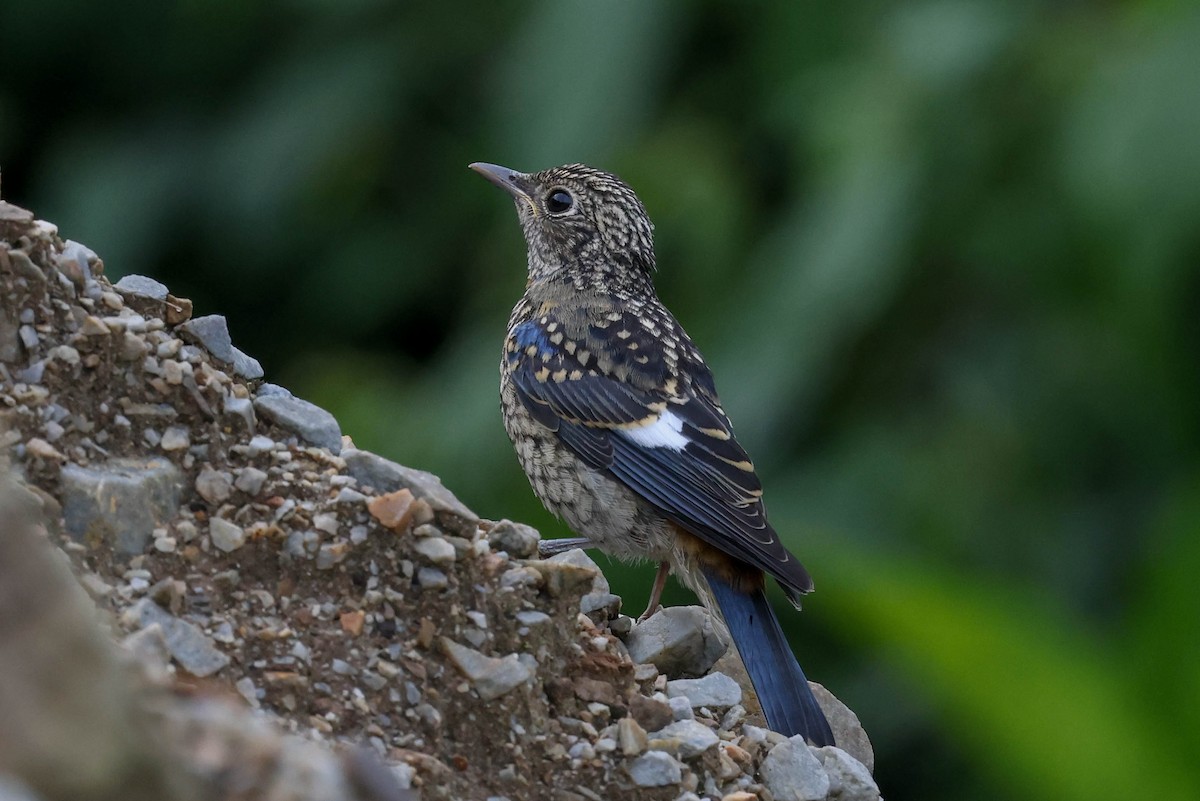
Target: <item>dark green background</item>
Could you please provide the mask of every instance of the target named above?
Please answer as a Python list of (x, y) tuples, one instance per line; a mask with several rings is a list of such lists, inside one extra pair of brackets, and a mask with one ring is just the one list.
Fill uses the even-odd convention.
[[(436, 473), (481, 515), (529, 520), (553, 536), (567, 533), (535, 504), (500, 427), (495, 388), (503, 324), (524, 283), (524, 249), (509, 200), (464, 167), (477, 159), (529, 170), (579, 160), (616, 171), (639, 191), (657, 225), (661, 294), (709, 357), (727, 408), (763, 474), (771, 517), (814, 574), (818, 588), (801, 615), (784, 615), (803, 665), (857, 710), (878, 748), (878, 780), (888, 800), (1200, 798), (1200, 430), (1200, 17), (1190, 3), (917, 2), (908, 4), (579, 2), (418, 4), (364, 0), (130, 0), (5, 0), (0, 7), (0, 159), (4, 197), (32, 209), (104, 256), (110, 274), (151, 273), (206, 313), (226, 313), (236, 343), (262, 360), (270, 378), (331, 409), (359, 444)], [(640, 610), (653, 571), (612, 566), (615, 588)]]

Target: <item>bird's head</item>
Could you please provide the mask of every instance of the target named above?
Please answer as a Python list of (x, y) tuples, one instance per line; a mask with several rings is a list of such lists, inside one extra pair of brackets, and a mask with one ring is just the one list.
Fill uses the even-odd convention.
[(474, 163), (469, 166), (514, 197), (529, 252), (530, 281), (537, 281), (563, 269), (580, 266), (594, 270), (599, 264), (641, 271), (648, 278), (654, 267), (652, 226), (644, 206), (630, 187), (614, 175), (582, 164), (571, 164), (535, 173), (524, 173), (488, 163)]

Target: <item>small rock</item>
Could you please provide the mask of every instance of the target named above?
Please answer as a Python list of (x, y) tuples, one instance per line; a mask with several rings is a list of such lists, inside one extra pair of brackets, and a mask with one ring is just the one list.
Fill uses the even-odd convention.
[(204, 677), (216, 673), (229, 663), (229, 657), (217, 649), (207, 637), (195, 626), (173, 616), (148, 598), (144, 598), (123, 613), (126, 618), (134, 622), (142, 629), (155, 624), (160, 626), (169, 651), (176, 662), (195, 677)]
[(171, 655), (162, 626), (156, 623), (141, 628), (125, 637), (122, 641), (122, 645), (130, 652), (144, 665), (152, 670), (166, 666), (170, 659)]
[(235, 689), (252, 707), (257, 708), (261, 705), (258, 697), (258, 691), (252, 679), (248, 676), (244, 676), (235, 683)]
[(870, 773), (874, 768), (874, 757), (872, 745), (857, 715), (822, 685), (810, 681), (809, 685), (828, 720), (837, 745), (865, 766)]
[(670, 755), (661, 751), (652, 751), (646, 753), (629, 763), (627, 769), (631, 778), (635, 784), (641, 787), (654, 787), (676, 785), (682, 780), (682, 765)]
[(501, 658), (489, 657), (475, 650), (459, 644), (443, 636), (440, 641), (443, 652), (448, 656), (455, 666), (472, 684), (476, 691), (483, 700), (489, 701), (499, 697), (530, 680), (534, 674), (533, 670), (514, 653)]
[(85, 337), (109, 336), (111, 333), (110, 329), (97, 317), (93, 315), (88, 315), (84, 319), (79, 329), (79, 334)]
[(253, 404), (249, 398), (243, 398), (229, 393), (223, 397), (223, 413), (228, 416), (236, 417), (244, 421), (248, 430), (254, 430), (256, 419), (253, 408)]
[(198, 475), (195, 482), (195, 488), (197, 492), (204, 500), (213, 505), (219, 505), (225, 502), (232, 493), (232, 482), (229, 474), (205, 466)]
[(764, 783), (776, 798), (792, 801), (823, 801), (830, 792), (830, 779), (821, 763), (809, 748), (802, 735), (795, 735), (772, 748), (761, 766), (761, 775)]
[(629, 713), (642, 727), (650, 731), (655, 731), (663, 728), (676, 719), (671, 707), (665, 702), (636, 693), (629, 700)]
[(258, 456), (271, 451), (275, 448), (276, 442), (269, 437), (262, 435), (254, 435), (246, 446), (247, 454), (252, 457)]
[(493, 551), (504, 551), (514, 558), (526, 559), (535, 555), (540, 537), (536, 529), (529, 526), (504, 519), (494, 525), (488, 534), (488, 541)]
[(623, 753), (628, 756), (637, 756), (646, 750), (649, 738), (646, 732), (638, 722), (631, 717), (623, 717), (617, 723), (617, 743)]
[[(323, 544), (319, 547), (316, 562), (316, 566), (318, 570), (327, 570), (338, 564), (344, 560), (350, 549), (348, 543), (344, 542), (336, 542)], [(311, 532), (315, 537), (317, 532)]]
[(694, 719), (691, 702), (686, 696), (677, 696), (669, 698), (668, 703), (672, 711), (675, 721)]
[(651, 739), (668, 740), (678, 741), (677, 753), (681, 758), (688, 759), (703, 753), (717, 744), (719, 739), (712, 729), (694, 720), (679, 720), (649, 735)]
[(840, 801), (878, 801), (880, 794), (878, 787), (867, 768), (859, 761), (840, 748), (832, 746), (824, 746), (812, 750), (821, 762), (830, 781), (830, 795)]
[(26, 453), (40, 459), (56, 461), (64, 461), (66, 457), (52, 445), (42, 438), (33, 437), (25, 445)]
[(703, 707), (714, 707), (721, 708), (733, 706), (741, 702), (742, 696), (741, 688), (734, 679), (722, 673), (715, 672), (698, 679), (681, 679), (667, 682), (667, 698), (686, 697), (694, 708)]
[(591, 592), (602, 593), (610, 593), (610, 587), (599, 565), (582, 549), (572, 549), (549, 558), (543, 561), (555, 564), (575, 566), (591, 572), (594, 577), (591, 587)]
[(369, 513), (385, 527), (393, 531), (402, 532), (407, 528), (411, 520), (412, 513), (413, 495), (409, 489), (401, 489), (371, 498), (367, 505)]
[(448, 565), (455, 562), (456, 554), (454, 546), (443, 537), (428, 537), (415, 541), (414, 550), (436, 565)]
[[(580, 600), (580, 611), (597, 621), (614, 619), (618, 617), (622, 606), (622, 597), (610, 592), (605, 593), (591, 592), (582, 596)], [(622, 633), (618, 627), (614, 634)], [(624, 633), (628, 633), (633, 627), (630, 626)]]
[(159, 445), (163, 450), (168, 452), (182, 450), (188, 448), (190, 444), (190, 437), (187, 429), (179, 426), (170, 426), (163, 432)]
[(443, 571), (430, 567), (421, 567), (417, 572), (417, 581), (420, 587), (425, 590), (440, 589), (445, 589), (449, 583), (447, 575)]
[[(336, 454), (340, 453), (342, 438), (340, 426), (332, 414), (318, 406), (302, 399), (292, 396), (290, 392), (274, 385), (263, 385), (253, 403), (256, 412), (279, 426), (296, 434), (306, 442), (325, 448)], [(264, 393), (266, 387), (271, 388)]]
[(247, 380), (255, 380), (263, 377), (265, 373), (259, 361), (233, 346), (232, 351), (233, 358), (230, 360), (235, 374)]
[(333, 535), (337, 535), (339, 528), (339, 522), (336, 514), (327, 512), (315, 514), (312, 520), (312, 524), (315, 529), (326, 534)]
[(212, 544), (220, 550), (227, 553), (241, 548), (246, 543), (246, 534), (243, 528), (233, 522), (217, 517), (212, 517), (209, 522), (209, 533)]
[(265, 471), (254, 467), (244, 467), (238, 471), (234, 483), (234, 487), (240, 491), (252, 496), (257, 496), (261, 491), (268, 475)]
[(182, 486), (182, 475), (172, 463), (163, 459), (120, 459), (87, 466), (65, 465), (61, 473), (64, 524), (68, 534), (94, 548), (105, 542), (123, 556), (143, 553), (155, 530), (177, 514)]
[(360, 492), (349, 487), (342, 487), (333, 501), (339, 505), (350, 505), (365, 504), (368, 498)]
[(352, 636), (359, 636), (362, 632), (365, 621), (365, 612), (361, 610), (355, 610), (343, 613), (339, 617), (339, 622), (342, 629)]
[(546, 592), (552, 597), (561, 597), (565, 595), (582, 594), (593, 588), (598, 580), (604, 581), (602, 575), (594, 563), (589, 566), (573, 563), (556, 557), (552, 559), (530, 561), (527, 566), (541, 574)]
[(165, 301), (169, 290), (165, 285), (155, 279), (139, 275), (125, 275), (113, 286), (117, 291), (125, 295), (139, 296), (161, 301)]
[[(213, 356), (227, 363), (233, 363), (234, 351), (226, 319), (220, 315), (207, 315), (191, 319), (179, 325), (177, 329), (184, 338), (202, 346)], [(163, 300), (167, 297), (164, 291)]]
[(703, 676), (725, 651), (726, 647), (713, 628), (708, 612), (701, 606), (676, 606), (662, 609), (643, 622), (634, 626), (625, 641), (631, 658), (636, 662), (650, 662), (668, 676)]
[[(163, 317), (167, 325), (177, 325), (186, 321), (191, 318), (193, 311), (193, 302), (189, 299), (168, 295), (165, 302)], [(236, 357), (239, 352), (235, 347), (235, 366), (237, 362)]]
[(552, 621), (551, 617), (543, 612), (535, 610), (523, 610), (517, 612), (515, 616), (518, 623), (524, 626), (531, 626), (543, 624)]

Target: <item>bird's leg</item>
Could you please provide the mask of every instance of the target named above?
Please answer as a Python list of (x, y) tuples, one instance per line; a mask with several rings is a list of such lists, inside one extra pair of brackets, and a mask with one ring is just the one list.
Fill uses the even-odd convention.
[(659, 565), (647, 608), (638, 619), (639, 624), (651, 616), (659, 609), (661, 596), (663, 590), (670, 571), (670, 563), (667, 561), (661, 561)]
[(538, 552), (540, 557), (545, 558), (578, 548), (588, 548), (593, 546), (592, 541), (586, 538), (558, 538), (549, 540), (540, 540), (538, 543)]

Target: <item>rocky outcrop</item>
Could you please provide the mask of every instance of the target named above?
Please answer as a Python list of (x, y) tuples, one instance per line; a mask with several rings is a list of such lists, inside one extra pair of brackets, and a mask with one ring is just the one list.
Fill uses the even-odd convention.
[[(482, 521), (433, 476), (355, 448), (329, 413), (262, 379), (261, 366), (234, 346), (224, 320), (214, 315), (191, 318), (191, 304), (151, 279), (106, 280), (99, 257), (24, 211), (0, 201), (0, 447), (8, 455), (0, 532), (0, 778), (22, 781), (33, 798), (134, 797), (133, 786), (157, 798), (500, 799), (877, 798), (868, 743), (852, 713), (822, 692), (846, 749), (815, 749), (762, 728), (737, 680), (710, 670), (722, 651), (703, 610), (669, 610), (638, 627), (624, 615), (597, 567), (580, 552), (537, 561), (537, 532), (517, 523)], [(99, 730), (114, 733), (102, 743), (108, 769), (85, 770)], [(96, 624), (92, 604), (108, 612), (108, 627)]]

